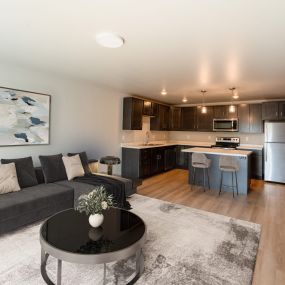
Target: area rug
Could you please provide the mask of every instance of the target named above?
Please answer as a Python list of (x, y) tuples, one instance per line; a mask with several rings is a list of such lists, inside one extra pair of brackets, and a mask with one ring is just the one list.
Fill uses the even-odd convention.
[[(138, 195), (134, 195), (129, 201), (133, 207), (132, 211), (141, 216), (147, 225), (148, 232), (147, 241), (144, 248), (145, 266), (145, 271), (136, 284), (140, 285), (147, 284), (203, 284), (216, 285), (235, 284), (240, 285), (251, 284), (260, 237), (261, 225), (239, 220), (216, 214), (158, 200)], [(0, 285), (24, 284), (35, 285), (45, 284), (40, 274), (40, 255), (39, 232), (40, 222), (0, 237)], [(103, 265), (80, 265), (63, 262), (62, 284), (103, 284)], [(124, 284), (134, 269), (134, 257), (112, 264), (108, 264), (106, 284)], [(47, 270), (51, 279), (55, 280), (56, 268), (56, 260), (51, 257), (48, 263)]]

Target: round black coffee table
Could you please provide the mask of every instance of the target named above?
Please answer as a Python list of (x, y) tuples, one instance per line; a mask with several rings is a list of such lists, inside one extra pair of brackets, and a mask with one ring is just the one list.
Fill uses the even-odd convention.
[(142, 219), (133, 213), (125, 210), (115, 208), (111, 208), (104, 212), (104, 221), (100, 228), (92, 228), (89, 224), (87, 215), (71, 209), (65, 210), (56, 214), (45, 221), (41, 227), (40, 232), (41, 254), (41, 273), (43, 278), (47, 284), (55, 284), (50, 279), (46, 271), (46, 265), (49, 254), (58, 260), (57, 267), (57, 279), (56, 284), (60, 285), (61, 281), (62, 261), (83, 264), (104, 264), (104, 282), (106, 275), (106, 263), (112, 262), (128, 258), (136, 254), (136, 269), (134, 273), (127, 282), (127, 284), (134, 284), (144, 270), (144, 261), (142, 253), (142, 246), (144, 245), (146, 237), (146, 226)]

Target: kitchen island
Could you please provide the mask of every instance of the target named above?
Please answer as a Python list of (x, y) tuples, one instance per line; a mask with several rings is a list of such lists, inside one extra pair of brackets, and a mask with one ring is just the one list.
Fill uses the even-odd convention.
[[(220, 156), (233, 156), (237, 158), (239, 162), (240, 169), (237, 173), (237, 177), (238, 183), (239, 194), (248, 194), (250, 187), (250, 179), (251, 175), (250, 171), (251, 157), (252, 151), (232, 149), (205, 148), (202, 147), (195, 147), (182, 150), (184, 152), (189, 153), (189, 184), (193, 184), (192, 153), (202, 153), (206, 155), (211, 161), (211, 165), (209, 169), (209, 176), (210, 188), (214, 190), (219, 190), (220, 185), (221, 173), (219, 166), (219, 160)], [(203, 186), (203, 170), (198, 169), (196, 172), (195, 185)], [(223, 184), (228, 185), (232, 185), (232, 180), (231, 173), (225, 173), (223, 180)], [(223, 187), (222, 191), (232, 191), (232, 189), (227, 187)], [(205, 185), (208, 186), (207, 175), (206, 176), (206, 181)]]

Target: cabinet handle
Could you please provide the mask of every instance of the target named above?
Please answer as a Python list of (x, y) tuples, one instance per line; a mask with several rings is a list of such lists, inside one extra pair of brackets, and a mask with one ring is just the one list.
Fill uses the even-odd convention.
[(276, 117), (278, 117), (278, 112), (276, 110)]
[(281, 110), (281, 118), (283, 116), (283, 112)]

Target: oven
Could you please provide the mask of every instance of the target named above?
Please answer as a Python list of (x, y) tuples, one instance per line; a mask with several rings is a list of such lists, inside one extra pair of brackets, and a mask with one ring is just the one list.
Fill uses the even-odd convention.
[(238, 130), (238, 119), (213, 119), (213, 131), (222, 132), (237, 132)]

